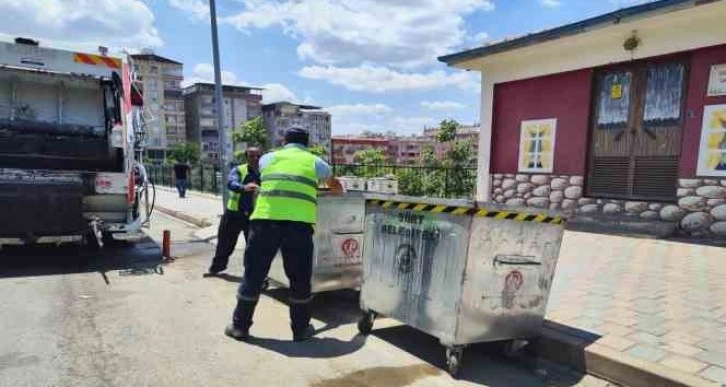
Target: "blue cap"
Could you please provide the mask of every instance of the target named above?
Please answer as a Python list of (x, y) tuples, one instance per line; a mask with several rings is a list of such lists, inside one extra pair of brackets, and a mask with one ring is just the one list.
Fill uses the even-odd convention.
[(286, 143), (294, 143), (301, 144), (307, 146), (309, 139), (309, 135), (308, 131), (302, 128), (298, 127), (292, 127), (286, 130), (284, 139)]

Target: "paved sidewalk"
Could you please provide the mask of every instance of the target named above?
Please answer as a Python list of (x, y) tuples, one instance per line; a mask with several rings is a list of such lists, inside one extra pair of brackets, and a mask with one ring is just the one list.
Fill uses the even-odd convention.
[[(221, 216), (223, 212), (221, 197), (216, 197), (210, 194), (187, 191), (186, 199), (179, 198), (175, 189), (157, 186), (156, 189), (156, 209), (173, 216), (178, 217), (188, 222), (201, 226), (218, 225)], [(181, 214), (183, 216), (176, 216)]]
[(726, 384), (726, 249), (706, 246), (649, 239), (566, 232), (548, 309), (548, 319), (603, 336), (596, 342), (631, 356), (677, 369), (683, 372)]
[[(601, 336), (596, 342), (623, 354), (708, 380), (726, 384), (726, 248), (658, 240), (573, 232), (568, 231), (565, 235), (549, 304), (547, 319)], [(157, 190), (157, 203), (166, 208), (202, 218), (216, 220), (222, 210), (220, 201), (209, 196), (190, 193), (187, 199), (178, 199), (172, 190)], [(216, 228), (208, 227), (212, 234)]]

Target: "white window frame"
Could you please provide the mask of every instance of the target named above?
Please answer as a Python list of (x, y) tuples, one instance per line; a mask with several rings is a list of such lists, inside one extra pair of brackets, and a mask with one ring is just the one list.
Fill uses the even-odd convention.
[[(557, 118), (551, 118), (549, 119), (523, 120), (520, 125), (520, 136), (518, 152), (518, 171), (524, 173), (553, 173), (554, 169), (556, 144)], [(547, 153), (537, 152), (525, 152), (534, 156), (539, 155), (550, 154), (550, 166), (547, 168), (530, 168), (524, 164), (523, 150), (525, 142), (529, 138), (528, 133), (525, 133), (525, 128), (531, 125), (544, 125), (550, 125), (552, 129), (551, 134), (551, 151)]]
[[(721, 104), (719, 105), (710, 105), (704, 106), (704, 111), (702, 119), (701, 138), (698, 156), (697, 175), (705, 177), (726, 177), (726, 171), (716, 171), (707, 169), (705, 165), (708, 159), (709, 151), (707, 148), (708, 144), (708, 138), (711, 134), (720, 133), (726, 133), (726, 129), (719, 129), (713, 130), (709, 127), (710, 123), (710, 117), (713, 111), (726, 109), (726, 104)], [(726, 153), (726, 150), (720, 150), (719, 153)]]

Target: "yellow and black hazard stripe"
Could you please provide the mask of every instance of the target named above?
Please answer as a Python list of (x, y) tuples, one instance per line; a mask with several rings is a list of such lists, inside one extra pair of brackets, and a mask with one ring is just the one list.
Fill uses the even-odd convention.
[(437, 205), (393, 201), (379, 200), (367, 200), (368, 205), (378, 206), (389, 209), (406, 210), (421, 212), (439, 213), (455, 215), (465, 215), (479, 217), (484, 217), (505, 220), (511, 220), (527, 222), (532, 222), (556, 224), (564, 224), (566, 220), (558, 216), (550, 216), (543, 214), (482, 208), (477, 208)]

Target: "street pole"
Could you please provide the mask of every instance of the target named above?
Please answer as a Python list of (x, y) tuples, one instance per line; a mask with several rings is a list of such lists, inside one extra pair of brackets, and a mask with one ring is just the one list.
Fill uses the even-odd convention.
[(221, 186), (223, 198), (223, 211), (226, 207), (227, 196), (226, 181), (229, 174), (228, 145), (228, 137), (224, 125), (223, 96), (222, 88), (221, 71), (216, 10), (215, 0), (209, 0), (211, 24), (214, 68), (215, 88), (215, 95), (217, 118), (217, 124), (219, 135), (219, 143), (220, 165), (221, 176), (222, 182)]

